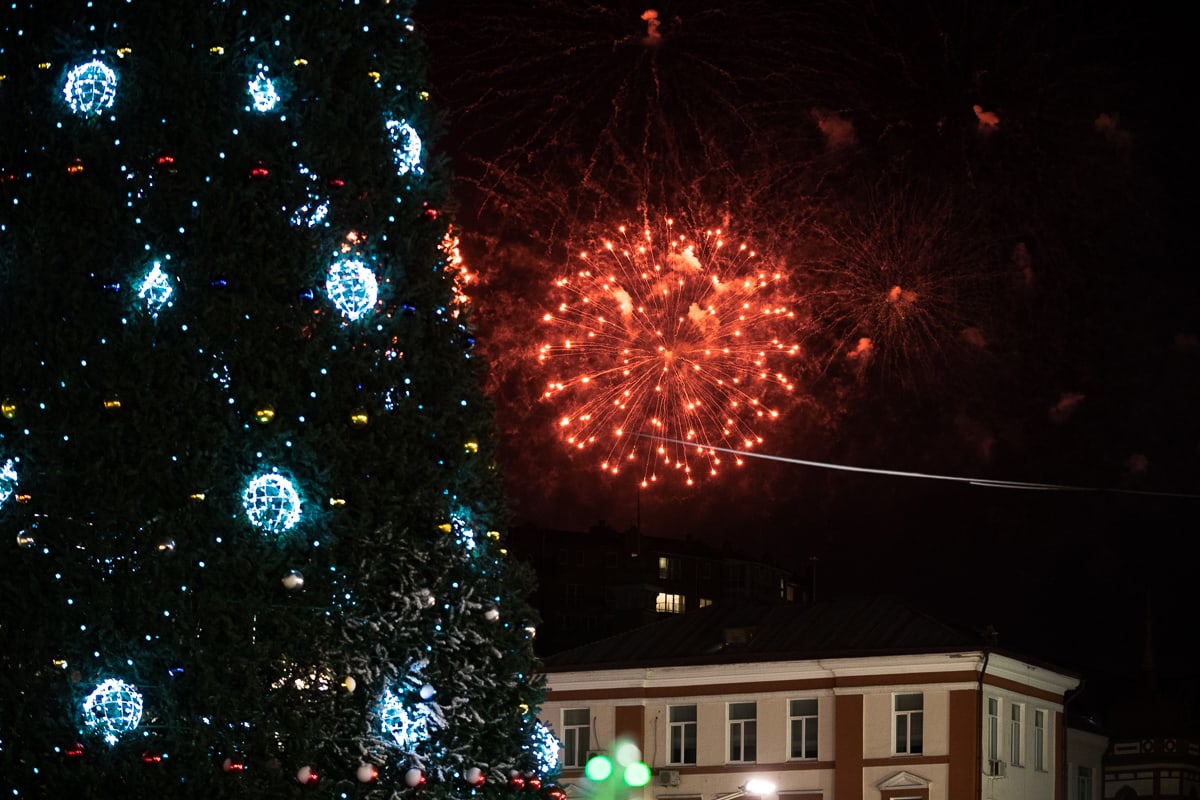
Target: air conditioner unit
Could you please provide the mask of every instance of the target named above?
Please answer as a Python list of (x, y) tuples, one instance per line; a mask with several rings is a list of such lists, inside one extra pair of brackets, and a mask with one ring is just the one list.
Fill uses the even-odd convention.
[(989, 777), (1002, 778), (1006, 776), (1006, 761), (995, 759), (989, 759), (987, 762), (986, 773)]
[(662, 770), (657, 773), (657, 781), (658, 785), (671, 787), (678, 786), (680, 782), (680, 772), (677, 770)]

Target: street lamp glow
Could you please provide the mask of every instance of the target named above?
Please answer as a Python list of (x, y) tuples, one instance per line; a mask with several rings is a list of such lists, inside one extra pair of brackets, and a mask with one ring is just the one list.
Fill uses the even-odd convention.
[(768, 780), (759, 778), (751, 778), (742, 788), (743, 792), (748, 795), (761, 796), (773, 794), (776, 790), (776, 785), (772, 782)]

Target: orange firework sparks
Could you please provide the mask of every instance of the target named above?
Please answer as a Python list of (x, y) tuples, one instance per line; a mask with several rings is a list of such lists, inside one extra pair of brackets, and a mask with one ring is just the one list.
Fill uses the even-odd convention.
[(641, 462), (643, 487), (658, 479), (660, 467), (680, 471), (690, 486), (700, 465), (715, 476), (722, 461), (714, 446), (749, 451), (761, 443), (760, 423), (780, 416), (771, 399), (792, 393), (794, 383), (777, 363), (799, 355), (799, 345), (787, 339), (795, 325), (795, 314), (783, 300), (784, 276), (745, 244), (730, 244), (720, 230), (699, 230), (693, 235), (679, 231), (670, 218), (657, 229), (630, 231), (622, 226), (616, 239), (602, 241), (597, 251), (580, 253), (582, 268), (554, 284), (563, 301), (542, 319), (553, 329), (553, 341), (539, 347), (539, 360), (556, 372), (543, 397), (568, 404), (558, 424), (567, 443), (580, 450), (596, 447), (603, 455), (599, 466), (615, 475), (626, 462)]

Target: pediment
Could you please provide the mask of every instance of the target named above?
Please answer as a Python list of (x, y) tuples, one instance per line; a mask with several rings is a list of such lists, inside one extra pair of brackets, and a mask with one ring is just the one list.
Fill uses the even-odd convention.
[(902, 770), (890, 776), (877, 784), (877, 788), (881, 790), (904, 789), (928, 789), (930, 784), (928, 780), (910, 772)]

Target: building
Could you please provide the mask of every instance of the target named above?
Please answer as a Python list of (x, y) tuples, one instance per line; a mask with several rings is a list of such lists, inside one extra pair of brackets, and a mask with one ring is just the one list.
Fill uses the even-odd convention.
[(1108, 737), (1083, 720), (1068, 720), (1066, 731), (1067, 741), (1067, 754), (1066, 775), (1067, 787), (1066, 800), (1101, 800), (1106, 796), (1104, 792), (1104, 761), (1109, 742)]
[(627, 737), (639, 746), (655, 777), (643, 791), (642, 800), (733, 800), (752, 777), (774, 782), (779, 800), (1066, 800), (1064, 700), (1080, 681), (1068, 672), (1001, 650), (983, 636), (947, 626), (889, 597), (804, 604), (721, 603), (552, 656), (545, 661), (549, 692), (541, 716), (563, 743), (563, 785), (578, 784), (587, 756)]
[(536, 644), (540, 653), (548, 654), (646, 625), (668, 615), (683, 613), (735, 597), (769, 603), (793, 601), (797, 594), (791, 573), (778, 565), (714, 547), (700, 541), (647, 536), (634, 528), (620, 533), (600, 523), (586, 532), (524, 527), (511, 531), (507, 543), (513, 555), (531, 565), (538, 576), (538, 587), (531, 603), (543, 613)]

